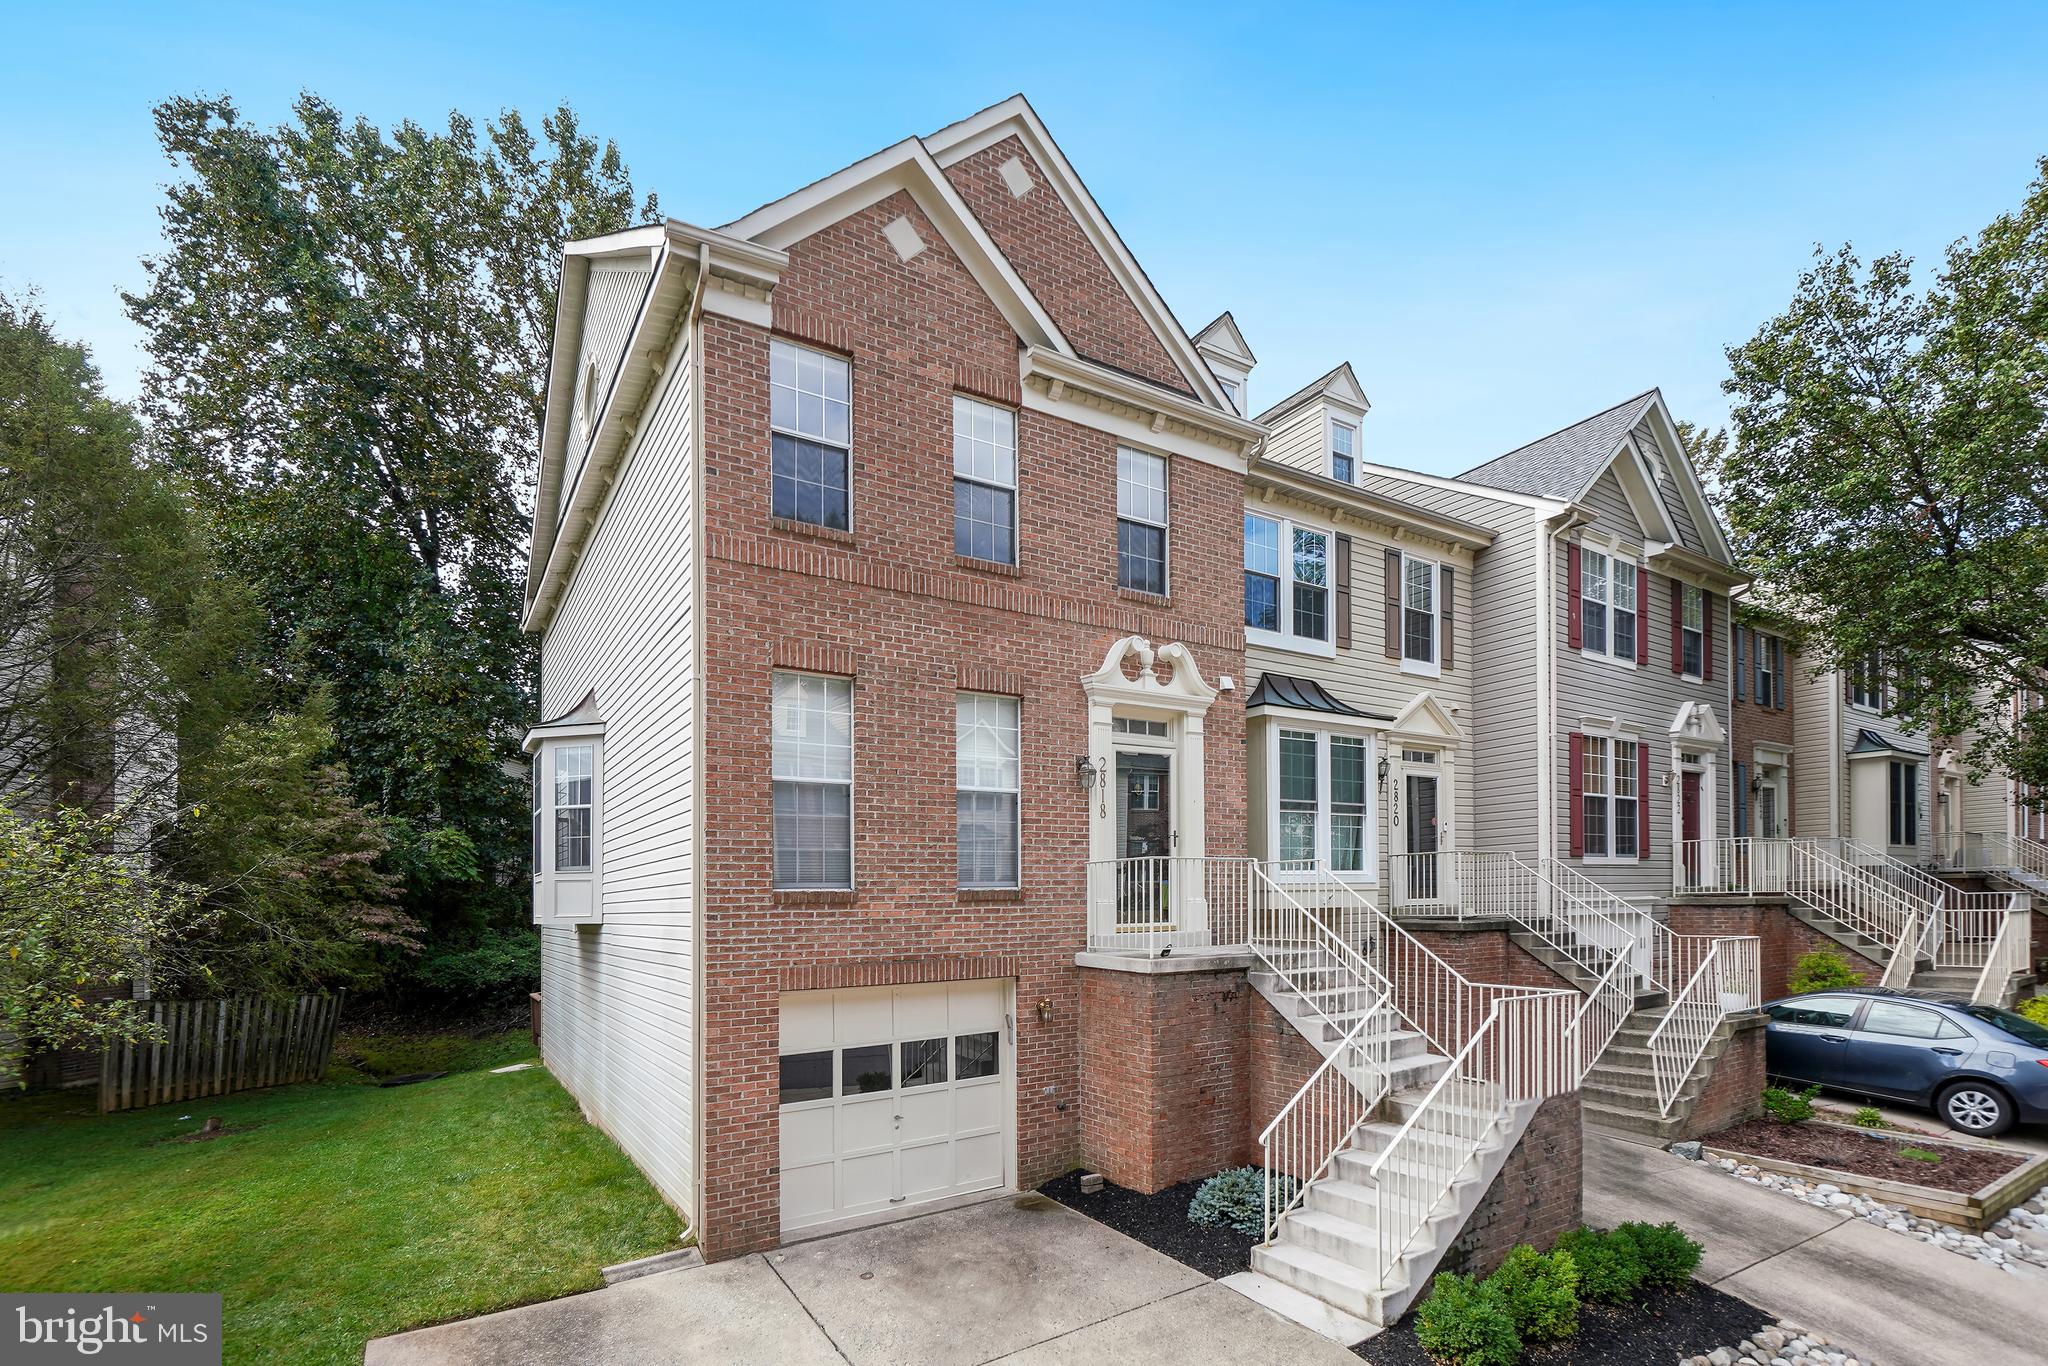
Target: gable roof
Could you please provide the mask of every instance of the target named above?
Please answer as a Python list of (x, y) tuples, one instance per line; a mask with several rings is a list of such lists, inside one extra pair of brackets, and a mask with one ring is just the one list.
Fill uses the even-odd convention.
[(1243, 361), (1248, 367), (1256, 364), (1256, 359), (1230, 311), (1226, 310), (1195, 334), (1193, 339), (1198, 350), (1208, 349)]
[(1254, 420), (1262, 425), (1270, 425), (1312, 400), (1326, 395), (1361, 411), (1369, 411), (1370, 404), (1347, 360), (1259, 414)]
[(1456, 477), (1462, 480), (1510, 491), (1575, 503), (1609, 466), (1624, 441), (1657, 397), (1653, 389), (1480, 465)]

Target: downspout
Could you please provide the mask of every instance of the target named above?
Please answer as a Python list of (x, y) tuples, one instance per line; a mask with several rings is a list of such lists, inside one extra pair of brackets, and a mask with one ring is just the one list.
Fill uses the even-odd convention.
[(1540, 859), (1556, 858), (1556, 797), (1553, 789), (1556, 773), (1554, 747), (1556, 742), (1555, 653), (1557, 649), (1555, 565), (1553, 518), (1543, 518), (1537, 522), (1537, 612), (1536, 691), (1539, 719), (1537, 754), (1537, 852)]
[(703, 848), (705, 702), (704, 697), (704, 584), (706, 569), (703, 536), (704, 407), (702, 350), (700, 330), (703, 297), (709, 268), (709, 244), (698, 243), (697, 272), (683, 329), (691, 397), (691, 524), (688, 530), (696, 556), (691, 588), (693, 633), (692, 657), (689, 664), (693, 680), (692, 735), (692, 849), (691, 982), (693, 1026), (691, 1095), (693, 1140), (692, 1163), (692, 1234), (701, 1226), (705, 1203), (705, 1106), (703, 1097), (705, 1070), (705, 867)]

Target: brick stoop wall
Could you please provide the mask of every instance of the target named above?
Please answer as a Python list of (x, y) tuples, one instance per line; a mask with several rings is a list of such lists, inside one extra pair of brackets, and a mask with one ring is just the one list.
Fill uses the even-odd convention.
[(1788, 902), (1781, 898), (1688, 898), (1666, 902), (1668, 927), (1677, 935), (1756, 936), (1760, 941), (1762, 993), (1766, 1001), (1789, 993), (1789, 980), (1799, 957), (1822, 948), (1844, 957), (1865, 985), (1874, 985), (1882, 979), (1883, 966), (1806, 925), (1791, 914)]
[(1760, 1011), (1732, 1019), (1727, 1043), (1713, 1063), (1707, 1080), (1687, 1117), (1685, 1137), (1699, 1137), (1762, 1115), (1761, 1093), (1766, 1083), (1766, 1016)]
[(1518, 1143), (1436, 1270), (1483, 1277), (1498, 1267), (1514, 1247), (1523, 1243), (1547, 1251), (1560, 1234), (1578, 1226), (1583, 1220), (1582, 1131), (1580, 1096), (1576, 1091), (1542, 1102)]

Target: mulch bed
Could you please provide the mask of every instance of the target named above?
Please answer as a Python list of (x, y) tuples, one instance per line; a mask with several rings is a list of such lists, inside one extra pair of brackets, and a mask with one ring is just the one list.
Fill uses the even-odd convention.
[[(1809, 1123), (1790, 1125), (1760, 1118), (1720, 1131), (1701, 1140), (1709, 1147), (1723, 1152), (1778, 1159), (1858, 1175), (1964, 1193), (1975, 1192), (2028, 1161), (2026, 1155), (1980, 1148), (1963, 1148), (1916, 1137), (1906, 1141), (1872, 1136), (1838, 1127)], [(1900, 1154), (1907, 1147), (1940, 1153), (1940, 1162), (1917, 1160)]]
[[(1697, 1282), (1688, 1290), (1652, 1293), (1626, 1306), (1582, 1305), (1577, 1336), (1566, 1342), (1528, 1345), (1521, 1360), (1529, 1366), (1637, 1366), (1675, 1361), (1738, 1343), (1774, 1321), (1771, 1315), (1737, 1298)], [(1416, 1341), (1413, 1312), (1383, 1333), (1351, 1349), (1371, 1366), (1438, 1366)]]
[(1249, 1269), (1249, 1252), (1259, 1239), (1227, 1228), (1207, 1228), (1191, 1223), (1186, 1214), (1201, 1181), (1184, 1182), (1147, 1196), (1106, 1182), (1100, 1192), (1082, 1194), (1077, 1171), (1040, 1186), (1041, 1193), (1100, 1222), (1214, 1279)]

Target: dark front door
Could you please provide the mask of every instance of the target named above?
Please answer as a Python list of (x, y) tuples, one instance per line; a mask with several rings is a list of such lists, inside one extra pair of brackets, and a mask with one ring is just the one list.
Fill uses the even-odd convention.
[(1172, 821), (1170, 808), (1171, 760), (1163, 754), (1119, 752), (1116, 757), (1118, 844), (1124, 864), (1118, 870), (1120, 922), (1126, 924), (1158, 924), (1171, 920)]
[(1681, 772), (1680, 818), (1682, 859), (1688, 882), (1697, 885), (1701, 863), (1700, 843), (1702, 826), (1701, 804), (1702, 774), (1697, 770), (1688, 769)]
[(1434, 856), (1440, 848), (1438, 809), (1438, 778), (1433, 774), (1411, 774), (1406, 777), (1407, 815), (1405, 850), (1411, 857), (1405, 860), (1408, 880), (1407, 896), (1410, 901), (1433, 901), (1440, 896), (1439, 860)]

